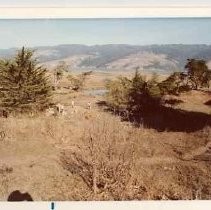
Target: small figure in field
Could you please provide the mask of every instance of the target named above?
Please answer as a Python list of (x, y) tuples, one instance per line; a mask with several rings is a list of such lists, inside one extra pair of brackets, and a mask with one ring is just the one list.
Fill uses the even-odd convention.
[(72, 113), (77, 113), (77, 110), (75, 105), (75, 101), (72, 100), (71, 102), (71, 106), (72, 110), (71, 113), (74, 114)]
[(87, 107), (90, 111), (91, 109), (91, 102), (88, 102), (87, 105)]
[(74, 110), (75, 106), (75, 102), (73, 101), (71, 101), (71, 106)]
[(64, 112), (64, 106), (59, 103), (59, 104), (56, 105), (57, 112), (60, 114), (63, 114)]

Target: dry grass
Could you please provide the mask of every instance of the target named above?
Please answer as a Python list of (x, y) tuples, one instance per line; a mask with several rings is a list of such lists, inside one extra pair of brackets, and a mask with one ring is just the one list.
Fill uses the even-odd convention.
[[(210, 163), (211, 159), (210, 155), (211, 127), (206, 127), (202, 130), (190, 133), (180, 132), (158, 132), (152, 129), (140, 127), (136, 128), (127, 122), (121, 122), (120, 118), (104, 112), (95, 106), (90, 110), (85, 109), (87, 101), (97, 102), (100, 98), (87, 96), (82, 93), (77, 93), (73, 95), (71, 91), (61, 88), (54, 97), (54, 102), (59, 102), (65, 105), (67, 116), (48, 117), (43, 114), (34, 117), (26, 116), (18, 116), (0, 120), (0, 200), (6, 200), (9, 193), (15, 190), (30, 193), (34, 200), (120, 200), (177, 199), (210, 199), (211, 189)], [(73, 97), (76, 103), (77, 112), (72, 112), (70, 104)], [(91, 88), (91, 82), (86, 85)]]
[(182, 95), (178, 98), (184, 102), (177, 106), (179, 108), (189, 111), (201, 112), (209, 114), (211, 114), (211, 110), (210, 106), (206, 105), (206, 102), (210, 100), (211, 96), (211, 93), (209, 93), (201, 91), (189, 91), (191, 92), (180, 94)]
[(207, 128), (200, 132), (188, 134), (183, 133), (165, 132), (160, 133), (152, 129), (136, 128), (122, 122), (117, 118), (106, 113), (99, 113), (94, 110), (89, 111), (83, 109), (69, 117), (48, 117), (40, 116), (33, 118), (28, 117), (1, 119), (1, 130), (5, 132), (5, 137), (0, 143), (0, 153), (1, 199), (5, 199), (11, 191), (18, 189), (29, 192), (35, 200), (123, 200), (146, 199), (208, 199), (211, 191), (210, 178), (209, 172), (210, 168), (209, 163), (201, 159), (195, 160), (194, 157), (199, 155), (201, 151), (203, 157), (203, 150), (196, 151), (196, 149), (205, 148), (210, 139), (210, 128)]
[(210, 190), (210, 178), (209, 173), (210, 167), (203, 160), (194, 161), (194, 157), (198, 155), (193, 153), (189, 159), (185, 160), (186, 155), (197, 148), (204, 148), (208, 143), (210, 136), (210, 129), (208, 128), (201, 132), (192, 134), (176, 133), (158, 133), (154, 130), (136, 129), (117, 122), (113, 119), (104, 117), (85, 126), (86, 132), (82, 135), (81, 140), (71, 146), (69, 150), (64, 150), (62, 157), (62, 162), (65, 169), (81, 177), (92, 193), (91, 200), (118, 200), (151, 199), (208, 199)]

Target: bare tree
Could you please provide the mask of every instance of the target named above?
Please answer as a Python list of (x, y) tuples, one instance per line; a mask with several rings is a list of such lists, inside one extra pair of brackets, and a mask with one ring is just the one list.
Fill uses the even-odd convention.
[[(118, 200), (133, 199), (138, 196), (136, 183), (138, 178), (135, 168), (135, 143), (131, 138), (131, 141), (125, 140), (126, 136), (121, 136), (120, 130), (113, 133), (109, 133), (106, 129), (108, 125), (103, 123), (102, 121), (99, 126), (94, 125), (90, 125), (89, 129), (84, 132), (82, 139), (83, 143), (76, 145), (71, 146), (69, 150), (64, 150), (61, 157), (61, 160), (63, 167), (72, 173), (77, 175), (81, 177), (84, 182), (92, 192), (93, 195), (92, 200), (98, 200), (106, 197), (114, 200)], [(116, 139), (120, 139), (123, 141), (121, 143)]]

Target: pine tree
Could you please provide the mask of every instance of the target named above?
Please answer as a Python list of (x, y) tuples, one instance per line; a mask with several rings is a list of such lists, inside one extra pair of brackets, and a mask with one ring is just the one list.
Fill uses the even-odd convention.
[(129, 99), (128, 103), (129, 109), (133, 112), (141, 113), (141, 112), (143, 108), (143, 104), (145, 99), (144, 95), (145, 96), (146, 91), (145, 91), (147, 87), (147, 83), (141, 74), (140, 74), (137, 69), (134, 76), (132, 79), (131, 83), (131, 87), (129, 91)]
[(152, 75), (154, 76), (149, 80), (145, 80), (147, 79), (141, 75), (137, 70), (136, 72), (133, 78), (132, 77), (132, 82), (131, 87), (129, 93), (129, 103), (128, 101), (129, 109), (136, 115), (140, 115), (144, 112), (150, 111), (152, 108), (153, 110), (155, 106), (158, 106), (161, 96), (160, 89), (159, 89), (157, 80), (156, 75)]
[(51, 86), (49, 82), (47, 74), (47, 70), (41, 66), (39, 66), (37, 60), (33, 56), (34, 52), (30, 50), (23, 47), (17, 54), (14, 59), (6, 60), (2, 60), (0, 63), (0, 106), (9, 111), (15, 111), (22, 112), (36, 110), (43, 110), (50, 102), (51, 90)]
[(123, 111), (127, 110), (128, 106), (128, 96), (131, 85), (131, 79), (130, 81), (127, 77), (123, 77), (121, 76), (116, 79), (117, 80), (107, 81), (106, 87), (108, 91), (107, 95), (106, 96), (107, 100), (107, 104), (113, 109), (117, 111)]

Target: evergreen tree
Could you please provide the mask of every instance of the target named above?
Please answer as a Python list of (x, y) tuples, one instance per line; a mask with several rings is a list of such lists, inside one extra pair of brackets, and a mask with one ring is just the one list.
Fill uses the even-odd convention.
[(4, 108), (9, 111), (17, 111), (21, 112), (35, 110), (42, 110), (48, 105), (50, 101), (51, 91), (51, 86), (48, 79), (47, 74), (47, 70), (41, 66), (38, 65), (37, 60), (33, 56), (33, 51), (23, 48), (17, 54), (14, 59), (8, 60), (2, 60), (0, 63), (0, 106)]
[(130, 80), (126, 77), (121, 77), (123, 76), (119, 77), (115, 80), (111, 81), (107, 81), (106, 87), (108, 91), (108, 92), (106, 96), (108, 105), (113, 109), (117, 111), (126, 111), (128, 107), (128, 98), (129, 92), (131, 85), (131, 80)]
[(132, 82), (131, 87), (129, 93), (129, 103), (128, 101), (129, 108), (133, 114), (137, 116), (137, 118), (139, 114), (141, 116), (142, 114), (152, 110), (153, 109), (157, 106), (158, 106), (160, 101), (161, 95), (157, 80), (156, 75), (153, 75), (151, 79), (150, 80), (146, 80), (137, 70), (136, 72), (133, 78), (132, 77)]
[(131, 80), (126, 77), (120, 77), (116, 80), (108, 82), (107, 87), (108, 91), (107, 96), (107, 104), (117, 111), (123, 112), (126, 111), (133, 117), (134, 116), (136, 120), (141, 119), (142, 115), (156, 108), (160, 103), (161, 98), (161, 94), (157, 79), (157, 75), (153, 75), (149, 81), (136, 70), (134, 77)]
[(129, 105), (129, 109), (133, 112), (137, 112), (137, 113), (142, 111), (143, 105), (145, 102), (145, 96), (146, 92), (147, 84), (145, 80), (138, 71), (137, 69), (134, 76), (132, 79), (131, 83), (131, 87), (129, 91), (129, 99), (128, 103)]

